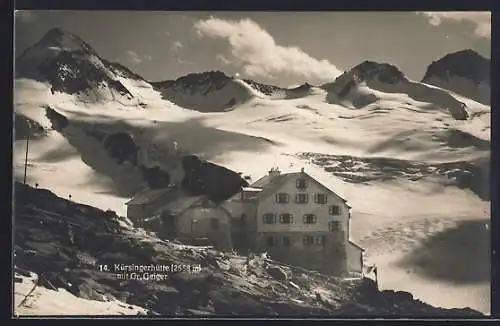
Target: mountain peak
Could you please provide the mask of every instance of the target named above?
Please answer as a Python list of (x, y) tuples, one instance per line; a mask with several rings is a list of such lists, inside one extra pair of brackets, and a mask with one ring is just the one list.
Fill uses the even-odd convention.
[(431, 63), (428, 67), (425, 75), (422, 81), (427, 82), (433, 78), (438, 78), (447, 82), (452, 76), (465, 78), (469, 79), (476, 84), (485, 83), (490, 84), (490, 60), (485, 58), (475, 51), (470, 49), (463, 50), (448, 54), (438, 60)]
[(444, 57), (455, 56), (474, 57), (479, 57), (485, 59), (486, 59), (477, 52), (471, 49), (465, 49), (452, 53), (448, 54)]
[(55, 38), (61, 36), (65, 34), (69, 34), (71, 33), (67, 32), (61, 28), (57, 27), (51, 29), (45, 34), (44, 38)]
[(94, 54), (94, 50), (85, 42), (81, 38), (74, 34), (65, 30), (56, 27), (49, 30), (41, 39), (37, 44), (39, 46), (68, 51), (82, 51)]
[(217, 70), (210, 70), (212, 71), (207, 71), (199, 73), (191, 73), (185, 76), (178, 78), (187, 78), (191, 79), (208, 80), (208, 79), (215, 80), (226, 80), (231, 78), (224, 73), (224, 72)]
[(391, 84), (399, 81), (405, 78), (405, 76), (396, 66), (389, 64), (366, 60), (360, 64), (351, 69), (351, 71), (356, 77), (362, 81), (365, 80), (371, 80), (377, 78), (382, 82)]
[(207, 71), (199, 73), (191, 73), (181, 77), (175, 80), (176, 84), (182, 85), (182, 87), (198, 87), (202, 85), (214, 85), (218, 89), (222, 87), (232, 78), (228, 76), (224, 73), (217, 70)]

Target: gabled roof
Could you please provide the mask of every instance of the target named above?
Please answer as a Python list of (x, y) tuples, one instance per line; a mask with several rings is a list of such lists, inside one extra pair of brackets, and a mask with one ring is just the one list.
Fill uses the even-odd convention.
[(280, 187), (290, 180), (299, 178), (304, 177), (311, 179), (327, 191), (332, 193), (340, 199), (345, 203), (348, 201), (341, 197), (326, 185), (320, 182), (314, 178), (310, 175), (304, 172), (293, 172), (291, 173), (284, 173), (274, 176), (267, 175), (259, 179), (250, 185), (248, 187), (255, 188), (260, 188), (263, 190), (259, 193), (259, 197), (264, 198), (271, 194), (275, 193)]
[(221, 205), (215, 203), (204, 195), (196, 196), (191, 196), (185, 193), (186, 192), (179, 191), (176, 197), (172, 198), (156, 211), (153, 215), (159, 215), (163, 212), (167, 211), (175, 215), (180, 216), (189, 209), (194, 208), (213, 208), (218, 207), (222, 209), (227, 212), (227, 210)]
[(354, 246), (361, 250), (361, 251), (365, 251), (365, 249), (359, 245), (354, 242), (355, 241), (349, 240), (349, 243)]
[(168, 193), (173, 192), (174, 188), (170, 187), (169, 188), (153, 189), (147, 189), (142, 191), (137, 194), (132, 199), (125, 203), (125, 205), (138, 205), (147, 203), (155, 200)]
[(170, 201), (164, 205), (159, 210), (159, 211), (163, 211), (167, 210), (175, 214), (179, 214), (183, 212), (195, 204), (199, 201), (205, 197), (203, 196), (193, 196), (179, 195), (174, 199)]

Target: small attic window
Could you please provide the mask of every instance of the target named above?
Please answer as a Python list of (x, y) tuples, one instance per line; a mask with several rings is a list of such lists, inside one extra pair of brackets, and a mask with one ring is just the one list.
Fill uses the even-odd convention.
[(307, 188), (309, 184), (308, 180), (304, 178), (301, 178), (296, 180), (296, 188), (299, 189), (305, 189)]

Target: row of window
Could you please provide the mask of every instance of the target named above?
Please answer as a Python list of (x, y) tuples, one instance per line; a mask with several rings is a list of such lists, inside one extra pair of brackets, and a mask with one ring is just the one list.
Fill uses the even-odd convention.
[[(293, 214), (289, 213), (283, 213), (278, 216), (280, 224), (292, 224), (294, 218)], [(276, 224), (277, 219), (275, 213), (267, 213), (263, 215), (263, 224)], [(312, 214), (303, 214), (303, 224), (317, 224), (317, 219), (316, 215)], [(336, 216), (340, 215), (340, 207), (336, 205), (329, 207), (329, 215)]]
[[(283, 246), (288, 247), (293, 245), (293, 238), (286, 236), (279, 237), (277, 236), (268, 236), (266, 239), (266, 245), (269, 247)], [(302, 238), (302, 242), (304, 246), (324, 246), (326, 243), (326, 236), (322, 235), (320, 236), (304, 235)]]
[[(271, 213), (267, 213), (262, 216), (263, 218), (263, 224), (294, 224), (294, 216), (290, 213), (286, 213), (278, 215)], [(317, 224), (318, 220), (316, 215), (312, 214), (304, 214), (302, 220), (303, 224)], [(339, 221), (331, 221), (329, 222), (332, 226), (332, 229), (330, 231), (339, 231)]]
[[(276, 196), (276, 203), (283, 204), (291, 203), (290, 202), (290, 194), (286, 193), (277, 193)], [(319, 194), (314, 194), (313, 198), (313, 202), (317, 204), (321, 204), (322, 205), (327, 204), (327, 199), (328, 199), (327, 195), (322, 193), (317, 193)], [(298, 193), (295, 197), (295, 203), (300, 204), (305, 204), (309, 203), (309, 194), (307, 193)]]

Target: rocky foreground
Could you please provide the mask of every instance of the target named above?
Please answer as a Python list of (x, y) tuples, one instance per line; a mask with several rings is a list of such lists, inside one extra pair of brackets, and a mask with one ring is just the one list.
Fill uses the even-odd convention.
[[(65, 297), (57, 295), (62, 292), (106, 306), (118, 302), (126, 303), (134, 314), (173, 316), (340, 316), (449, 317), (482, 317), (482, 313), (469, 309), (446, 309), (434, 307), (415, 299), (408, 292), (378, 291), (371, 280), (343, 280), (296, 267), (281, 264), (258, 255), (247, 257), (216, 251), (208, 247), (195, 247), (161, 240), (154, 234), (131, 226), (126, 219), (90, 206), (75, 203), (56, 196), (48, 190), (35, 188), (15, 183), (15, 289), (26, 287), (27, 277), (38, 273), (37, 281), (32, 281), (33, 288), (44, 288), (45, 293), (54, 292), (53, 301)], [(126, 271), (115, 269), (123, 265), (148, 266), (170, 266), (170, 271)], [(35, 290), (15, 302), (17, 312), (22, 315), (30, 313), (27, 299)], [(46, 310), (39, 304), (35, 314), (54, 314), (53, 310)], [(93, 313), (83, 308), (81, 312), (70, 309), (72, 313), (84, 315)], [(149, 279), (136, 279), (136, 275), (145, 277), (149, 273)], [(150, 274), (156, 274), (154, 280)], [(112, 314), (119, 314), (107, 309)]]

